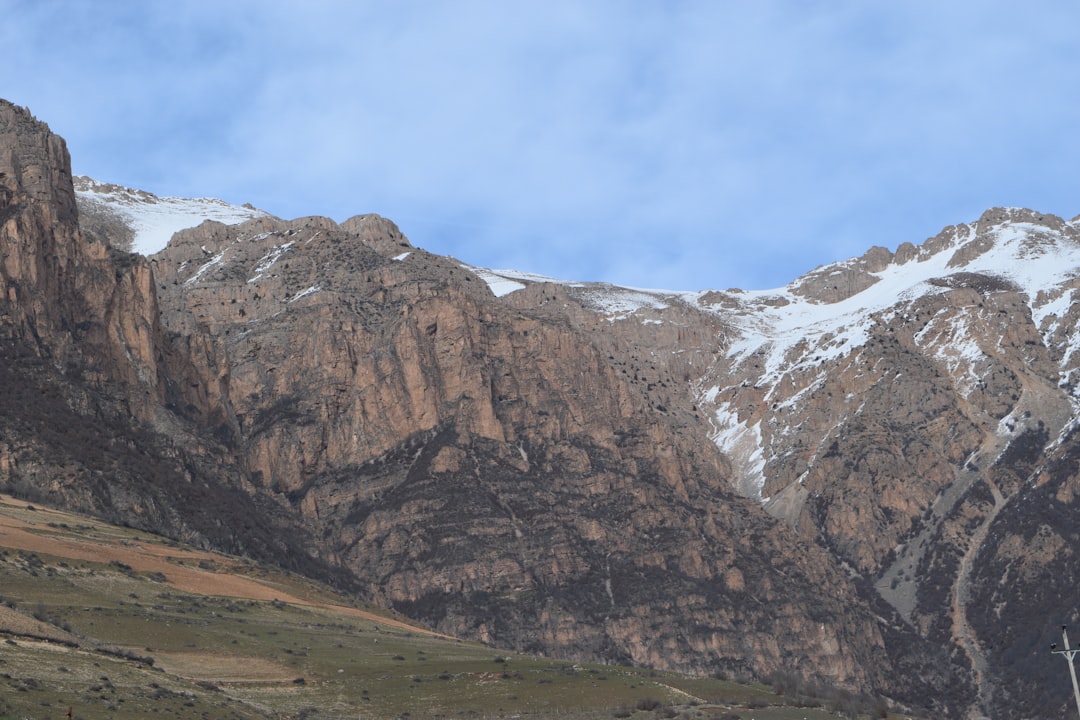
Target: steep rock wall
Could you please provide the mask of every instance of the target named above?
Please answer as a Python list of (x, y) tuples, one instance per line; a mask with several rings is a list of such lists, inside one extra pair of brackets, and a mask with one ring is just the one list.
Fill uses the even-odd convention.
[(66, 143), (24, 109), (0, 100), (0, 487), (28, 498), (46, 501), (201, 544), (239, 552), (328, 575), (332, 572), (309, 558), (309, 538), (274, 504), (241, 491), (242, 472), (220, 440), (170, 410), (165, 395), (168, 366), (176, 363), (175, 351), (162, 335), (152, 269), (145, 258), (114, 251), (99, 237), (80, 231)]
[[(726, 459), (694, 430), (700, 422), (689, 391), (694, 356), (700, 360), (714, 326), (677, 331), (672, 324), (611, 326), (570, 289), (541, 283), (519, 297), (498, 299), (478, 276), (455, 261), (413, 249), (390, 222), (367, 215), (338, 227), (325, 219), (262, 220), (231, 227), (210, 223), (178, 234), (154, 259), (167, 332), (206, 347), (176, 390), (195, 414), (221, 426), (243, 458), (252, 492), (272, 496), (324, 541), (324, 558), (352, 569), (374, 596), (447, 632), (566, 657), (630, 661), (663, 667), (764, 676), (789, 664), (777, 634), (804, 644), (798, 672), (849, 687), (884, 686), (882, 641), (869, 614), (851, 610), (857, 594), (830, 558), (728, 490)], [(642, 354), (642, 332), (659, 340), (697, 343), (684, 357)], [(670, 311), (684, 320), (700, 313), (681, 306)], [(830, 587), (824, 599), (812, 588)]]

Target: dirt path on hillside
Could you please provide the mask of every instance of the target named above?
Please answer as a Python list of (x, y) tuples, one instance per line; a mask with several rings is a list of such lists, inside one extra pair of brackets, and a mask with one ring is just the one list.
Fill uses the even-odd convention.
[(87, 518), (48, 508), (28, 509), (28, 504), (0, 494), (0, 547), (48, 555), (65, 559), (104, 563), (119, 562), (141, 573), (161, 573), (166, 579), (164, 584), (177, 590), (195, 594), (264, 601), (277, 600), (299, 606), (325, 609), (407, 631), (445, 637), (432, 631), (359, 609), (300, 597), (285, 590), (244, 575), (199, 568), (199, 562), (204, 561), (240, 573), (244, 565), (239, 560), (212, 553), (170, 546), (146, 539), (135, 542), (120, 538), (104, 539), (74, 536), (75, 530), (50, 527), (64, 525), (74, 528), (86, 524)]
[[(991, 493), (993, 506), (969, 537), (967, 547), (961, 558), (953, 585), (951, 601), (952, 639), (962, 649), (971, 661), (977, 693), (975, 705), (968, 712), (973, 716), (984, 716), (991, 706), (994, 690), (992, 668), (985, 649), (968, 620), (968, 607), (971, 601), (971, 583), (975, 562), (982, 551), (992, 525), (1011, 499), (1003, 494), (987, 472), (981, 472), (978, 479), (986, 484)], [(1026, 386), (1013, 412), (1013, 416), (1035, 417), (1049, 425), (1053, 438), (1072, 417), (1071, 404), (1059, 402), (1053, 392), (1037, 386)], [(991, 465), (1020, 433), (1005, 436), (997, 435), (987, 438), (977, 453), (979, 460), (975, 465), (984, 464)]]
[(961, 646), (972, 663), (975, 683), (978, 694), (976, 705), (978, 715), (984, 715), (992, 701), (990, 682), (990, 666), (983, 648), (967, 617), (967, 608), (970, 601), (970, 582), (975, 560), (981, 550), (991, 526), (1005, 504), (1005, 499), (999, 489), (987, 476), (982, 479), (990, 489), (993, 499), (993, 507), (970, 538), (967, 550), (961, 558), (952, 594), (952, 639)]

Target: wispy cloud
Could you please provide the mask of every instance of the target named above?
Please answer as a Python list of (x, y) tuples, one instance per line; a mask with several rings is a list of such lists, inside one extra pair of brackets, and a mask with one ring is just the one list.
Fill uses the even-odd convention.
[(691, 288), (776, 286), (821, 263), (860, 253), (870, 246), (921, 240), (946, 224), (968, 220), (994, 204), (1026, 205), (1066, 215), (1079, 213), (1074, 176), (1080, 156), (1075, 78), (1080, 76), (1079, 9), (1067, 3), (984, 0), (891, 3), (766, 1), (724, 2), (283, 2), (77, 3), (14, 2), (0, 25), (0, 40), (21, 63), (0, 65), (0, 93), (31, 109), (69, 139), (77, 171), (167, 194), (213, 195), (255, 204), (279, 215), (380, 213), (396, 220), (418, 245), (477, 264), (637, 285)]

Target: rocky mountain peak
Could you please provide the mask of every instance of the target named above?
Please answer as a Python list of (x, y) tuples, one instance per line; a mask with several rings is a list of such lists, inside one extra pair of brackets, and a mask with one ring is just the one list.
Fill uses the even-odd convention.
[(38, 120), (26, 109), (4, 100), (0, 100), (0, 158), (0, 184), (6, 191), (8, 207), (20, 202), (20, 197), (39, 203), (55, 212), (57, 221), (75, 222), (75, 200), (71, 190), (70, 159), (64, 140), (50, 132), (47, 126)]
[(76, 223), (78, 218), (70, 171), (70, 160), (65, 142), (24, 109), (6, 101), (0, 101), (0, 245), (5, 249), (0, 258), (0, 332), (5, 338), (34, 339), (49, 335), (61, 340), (54, 348), (39, 347), (39, 352), (50, 352), (61, 356), (73, 351), (71, 332), (79, 322), (91, 321), (93, 312), (84, 301), (85, 283), (95, 265), (107, 257), (107, 249), (99, 243), (85, 242)]
[[(797, 279), (786, 288), (789, 292), (810, 302), (835, 303), (849, 299), (874, 285), (881, 274), (890, 268), (904, 266), (912, 262), (919, 264), (927, 263), (944, 253), (950, 254), (944, 268), (960, 270), (967, 268), (981, 256), (1000, 244), (1000, 261), (1007, 264), (1006, 255), (1017, 260), (1051, 251), (1059, 243), (1063, 252), (1080, 241), (1080, 224), (1066, 221), (1056, 216), (1019, 208), (994, 208), (987, 211), (975, 222), (949, 226), (919, 246), (908, 243), (901, 244), (894, 253), (883, 247), (873, 247), (860, 257), (823, 266)], [(914, 282), (927, 281), (924, 273), (912, 269), (909, 274)]]
[(391, 221), (374, 214), (355, 215), (341, 224), (342, 230), (355, 235), (368, 246), (387, 257), (394, 257), (413, 249), (412, 245), (396, 225)]
[(878, 279), (875, 274), (884, 271), (894, 259), (894, 254), (884, 247), (874, 246), (863, 255), (854, 259), (821, 267), (801, 277), (788, 286), (790, 292), (809, 301), (819, 303), (835, 303), (848, 299), (873, 285)]

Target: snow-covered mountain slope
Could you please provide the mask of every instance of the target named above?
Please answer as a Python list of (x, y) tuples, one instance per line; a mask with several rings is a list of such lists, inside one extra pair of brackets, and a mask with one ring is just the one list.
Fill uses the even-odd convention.
[[(767, 465), (791, 450), (782, 439), (761, 424), (783, 426), (773, 414), (783, 412), (797, 416), (800, 403), (833, 379), (837, 362), (850, 364), (880, 330), (916, 318), (913, 305), (941, 295), (936, 315), (914, 335), (912, 348), (950, 377), (959, 396), (970, 398), (998, 354), (999, 338), (972, 312), (957, 312), (943, 297), (965, 288), (977, 293), (1012, 292), (1023, 298), (1029, 321), (1058, 364), (1059, 386), (1080, 386), (1080, 334), (1070, 313), (1074, 307), (1074, 291), (1080, 283), (1080, 217), (1069, 222), (1026, 209), (990, 209), (979, 220), (947, 228), (918, 247), (908, 243), (893, 252), (875, 247), (861, 257), (823, 266), (777, 290), (685, 292), (626, 288), (607, 284), (564, 281), (515, 271), (467, 267), (487, 282), (496, 296), (509, 296), (536, 282), (559, 285), (583, 305), (610, 322), (634, 319), (641, 323), (684, 322), (687, 307), (715, 317), (724, 329), (715, 340), (713, 367), (694, 385), (699, 403), (712, 411), (710, 439), (736, 463), (733, 485), (743, 494), (766, 500)], [(747, 405), (745, 388), (755, 389), (753, 404)], [(672, 347), (650, 351), (678, 353), (686, 348)]]
[(761, 358), (757, 382), (772, 385), (787, 374), (851, 352), (865, 344), (871, 324), (887, 322), (897, 307), (922, 296), (944, 293), (959, 286), (982, 286), (1013, 290), (1025, 296), (1035, 324), (1046, 334), (1052, 334), (1061, 317), (1073, 303), (1069, 283), (1080, 276), (1080, 221), (1067, 222), (1022, 209), (988, 211), (979, 221), (951, 227), (920, 249), (896, 255), (879, 271), (861, 271), (866, 288), (835, 302), (819, 301), (808, 287), (808, 277), (817, 280), (843, 277), (865, 264), (865, 257), (829, 265), (780, 289), (724, 295), (725, 302), (709, 305), (715, 311), (729, 316), (740, 335), (725, 352), (728, 359), (739, 365), (755, 354)]
[(197, 226), (208, 219), (227, 224), (234, 224), (255, 218), (269, 216), (266, 212), (247, 205), (236, 206), (214, 198), (194, 198), (160, 197), (148, 192), (97, 181), (84, 176), (73, 178), (80, 212), (107, 216), (130, 229), (130, 251), (149, 256), (164, 248), (174, 233), (182, 229)]
[(498, 297), (526, 288), (527, 283), (555, 283), (589, 296), (595, 309), (610, 319), (625, 319), (642, 309), (661, 310), (673, 303), (683, 302), (721, 316), (732, 329), (723, 355), (737, 366), (753, 357), (760, 370), (754, 380), (769, 386), (785, 375), (849, 353), (865, 344), (870, 326), (887, 321), (898, 306), (923, 296), (943, 293), (962, 285), (995, 284), (1024, 294), (1035, 322), (1044, 333), (1053, 334), (1061, 316), (1072, 306), (1068, 283), (1080, 275), (1080, 217), (1069, 222), (1018, 208), (988, 211), (980, 220), (948, 228), (919, 249), (909, 244), (894, 253), (878, 247), (862, 257), (826, 265), (777, 289), (691, 292), (623, 287), (609, 284), (561, 280), (513, 270), (495, 270), (465, 266), (487, 282)]
[[(784, 487), (782, 468), (803, 423), (798, 418), (810, 401), (860, 361), (879, 366), (878, 350), (866, 346), (882, 333), (912, 334), (906, 351), (939, 371), (964, 403), (986, 389), (986, 376), (1008, 355), (1001, 345), (1020, 332), (1015, 325), (1025, 323), (1057, 368), (1045, 381), (1064, 390), (1054, 403), (1054, 433), (1066, 432), (1080, 416), (1080, 334), (1074, 297), (1080, 287), (1080, 217), (1069, 221), (1028, 210), (996, 208), (975, 221), (949, 227), (920, 246), (907, 243), (893, 252), (878, 246), (860, 257), (823, 266), (778, 289), (686, 292), (618, 287), (608, 284), (560, 280), (511, 270), (494, 270), (464, 266), (486, 281), (495, 296), (510, 297), (536, 283), (560, 286), (567, 296), (610, 323), (686, 325), (688, 308), (713, 318), (722, 329), (707, 350), (713, 357), (711, 368), (691, 384), (698, 404), (709, 413), (711, 440), (734, 462), (733, 487), (741, 493), (768, 503), (777, 487)], [(1020, 298), (1023, 318), (1001, 308), (1001, 326), (974, 309), (955, 306), (965, 290), (976, 296), (1007, 293)], [(861, 393), (847, 388), (848, 407), (830, 407), (831, 424), (821, 432), (839, 434), (862, 405)], [(657, 347), (655, 332), (645, 341), (652, 356), (685, 352), (686, 346)], [(803, 473), (813, 464), (813, 452), (801, 449)], [(1001, 420), (1001, 427), (1023, 428), (1026, 423)], [(789, 514), (793, 509), (787, 504), (776, 511)], [(1035, 358), (1017, 358), (1031, 366)]]
[[(700, 404), (712, 410), (712, 440), (736, 462), (735, 487), (744, 494), (766, 500), (767, 464), (790, 452), (790, 447), (768, 425), (793, 433), (789, 423), (778, 420), (778, 413), (796, 416), (803, 401), (838, 377), (837, 363), (849, 365), (862, 356), (871, 337), (913, 323), (920, 314), (912, 309), (939, 295), (930, 322), (920, 323), (909, 347), (950, 377), (958, 395), (968, 399), (1000, 352), (1001, 337), (976, 313), (954, 307), (946, 297), (966, 288), (976, 294), (1010, 292), (1023, 299), (1026, 318), (1058, 364), (1059, 386), (1078, 386), (1080, 337), (1074, 311), (1076, 290), (1080, 283), (1080, 218), (1070, 221), (1021, 209), (993, 209), (974, 222), (949, 227), (919, 247), (907, 243), (895, 252), (876, 247), (861, 257), (824, 266), (781, 288), (771, 290), (683, 293), (680, 299), (718, 317), (726, 328), (718, 342), (713, 366), (696, 387)], [(748, 387), (754, 401), (747, 405)], [(874, 361), (874, 350), (865, 356)]]

